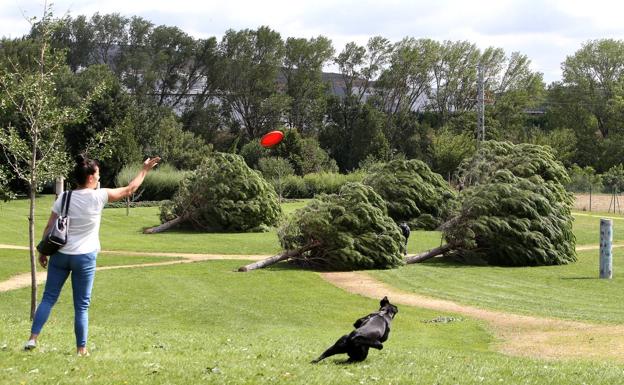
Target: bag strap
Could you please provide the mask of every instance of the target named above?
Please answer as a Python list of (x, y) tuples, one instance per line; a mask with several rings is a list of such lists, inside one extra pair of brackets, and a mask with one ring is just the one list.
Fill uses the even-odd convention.
[(67, 217), (68, 215), (69, 206), (71, 199), (72, 190), (68, 191), (67, 190), (64, 194), (62, 202), (62, 215), (63, 217)]

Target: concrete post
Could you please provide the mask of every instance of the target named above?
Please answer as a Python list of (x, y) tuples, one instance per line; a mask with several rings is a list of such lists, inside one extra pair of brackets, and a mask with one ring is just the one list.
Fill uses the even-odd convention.
[(600, 278), (612, 279), (612, 236), (613, 238), (612, 229), (612, 219), (601, 219), (600, 224)]

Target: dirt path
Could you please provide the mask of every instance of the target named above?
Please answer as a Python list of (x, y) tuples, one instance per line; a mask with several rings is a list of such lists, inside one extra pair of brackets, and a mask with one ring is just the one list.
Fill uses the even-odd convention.
[[(126, 268), (135, 268), (155, 266), (160, 266), (195, 262), (209, 260), (258, 260), (270, 257), (267, 255), (227, 255), (207, 254), (185, 253), (139, 252), (102, 250), (101, 254), (136, 256), (180, 257), (181, 259), (169, 261), (148, 263), (98, 267), (96, 271)], [(14, 290), (31, 286), (31, 272), (14, 275), (6, 281), (0, 281), (0, 292)], [(28, 250), (28, 247), (0, 244), (0, 249)], [(47, 279), (47, 271), (41, 271), (37, 273), (37, 283), (42, 284)]]
[[(550, 359), (612, 359), (624, 363), (624, 325), (602, 325), (521, 315), (482, 309), (449, 301), (431, 298), (400, 290), (381, 282), (362, 272), (341, 272), (337, 273), (321, 273), (320, 276), (328, 282), (351, 293), (378, 299), (387, 295), (394, 303), (459, 314), (484, 321), (488, 324), (496, 339), (493, 348), (505, 354)], [(97, 271), (115, 269), (170, 265), (208, 260), (225, 259), (257, 260), (267, 257), (258, 255), (228, 255), (173, 253), (130, 252), (120, 251), (102, 251), (103, 254), (121, 254), (125, 255), (182, 257), (178, 260), (152, 263), (99, 267)], [(13, 276), (8, 281), (0, 282), (0, 292), (27, 287), (31, 284), (30, 272)], [(585, 250), (598, 249), (598, 245), (577, 246), (577, 250)], [(37, 279), (40, 283), (46, 280), (46, 271), (38, 273)], [(0, 244), (0, 248), (27, 249), (22, 247)], [(623, 243), (613, 247), (624, 247)]]
[(352, 293), (378, 299), (386, 295), (395, 303), (459, 314), (469, 317), (486, 321), (497, 339), (494, 348), (506, 354), (553, 359), (591, 358), (598, 359), (613, 359), (624, 363), (624, 325), (601, 325), (521, 315), (482, 309), (449, 301), (427, 297), (397, 289), (379, 281), (362, 272), (342, 272), (338, 273), (321, 273), (323, 278), (334, 285)]

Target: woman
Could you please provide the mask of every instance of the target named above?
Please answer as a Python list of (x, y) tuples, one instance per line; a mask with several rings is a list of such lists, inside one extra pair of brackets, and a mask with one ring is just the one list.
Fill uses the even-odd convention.
[[(47, 279), (41, 303), (37, 309), (34, 317), (29, 340), (25, 345), (26, 350), (34, 349), (40, 332), (57, 300), (65, 282), (71, 272), (75, 319), (74, 325), (78, 355), (89, 355), (86, 346), (88, 331), (88, 311), (96, 264), (96, 256), (100, 249), (99, 230), (102, 211), (106, 203), (120, 200), (131, 195), (139, 188), (148, 172), (160, 162), (160, 157), (149, 158), (144, 162), (141, 170), (127, 186), (113, 189), (97, 189), (99, 181), (99, 166), (97, 162), (79, 155), (76, 159), (74, 174), (79, 187), (73, 191), (68, 212), (69, 223), (67, 244), (50, 257)], [(61, 214), (61, 195), (54, 204), (44, 232), (45, 235)], [(48, 266), (48, 256), (39, 254), (39, 262), (44, 269)]]

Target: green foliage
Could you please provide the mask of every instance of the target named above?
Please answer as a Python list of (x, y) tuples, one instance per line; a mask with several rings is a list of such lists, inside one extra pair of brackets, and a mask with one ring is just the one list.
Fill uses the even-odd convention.
[(405, 250), (405, 241), (398, 227), (387, 214), (385, 202), (373, 189), (360, 183), (351, 183), (342, 187), (338, 194), (322, 195), (312, 201), (305, 207), (299, 210), (282, 225), (278, 231), (280, 243), (284, 249), (296, 249), (314, 241), (320, 241), (321, 245), (295, 258), (295, 262), (301, 265), (327, 270), (380, 269), (396, 267), (403, 263), (402, 256)]
[(156, 130), (156, 136), (151, 144), (151, 155), (159, 155), (164, 160), (170, 163), (179, 169), (195, 169), (201, 162), (212, 150), (212, 146), (206, 143), (194, 134), (188, 131), (184, 131), (181, 124), (177, 121), (176, 117), (172, 113), (164, 116), (158, 123)]
[(459, 134), (457, 134), (445, 128), (437, 132), (434, 137), (432, 142), (432, 168), (444, 177), (451, 176), (463, 160), (473, 155), (476, 150), (476, 145), (473, 134), (465, 131)]
[(566, 190), (573, 192), (586, 192), (593, 191), (598, 192), (602, 190), (603, 186), (602, 177), (596, 174), (595, 170), (591, 166), (581, 167), (575, 164), (567, 170), (571, 181), (566, 186)]
[(522, 178), (527, 178), (538, 176), (545, 180), (564, 185), (569, 182), (569, 177), (562, 164), (558, 162), (550, 148), (532, 144), (514, 144), (507, 142), (486, 141), (481, 143), (477, 152), (470, 158), (465, 160), (458, 168), (458, 177), (464, 188), (476, 185), (487, 181), (497, 170), (504, 169), (511, 171), (513, 175)]
[(323, 36), (307, 40), (303, 38), (287, 38), (285, 46), (285, 52), (283, 68), (283, 73), (286, 79), (286, 94), (290, 97), (290, 101), (287, 116), (288, 126), (298, 128), (303, 132), (315, 132), (322, 125), (326, 102), (326, 94), (327, 85), (322, 82), (322, 73), (323, 67), (333, 56), (334, 50), (329, 39)]
[(624, 105), (622, 101), (624, 65), (624, 41), (611, 39), (600, 39), (587, 41), (574, 55), (568, 56), (562, 65), (564, 93), (572, 94), (576, 102), (572, 105), (562, 105), (558, 108), (564, 109), (568, 112), (571, 123), (570, 127), (578, 127), (579, 115), (588, 114), (596, 119), (598, 129), (602, 138), (607, 138), (610, 134), (618, 132), (622, 133), (621, 121), (624, 113)]
[(303, 177), (295, 175), (291, 175), (286, 177), (285, 177), (283, 182), (284, 186), (283, 191), (283, 197), (288, 198), (293, 198), (297, 199), (306, 198), (310, 198), (314, 195), (308, 191), (306, 184)]
[(9, 173), (0, 166), (0, 200), (5, 201), (7, 201), (14, 198), (14, 194), (11, 190), (9, 186)]
[(342, 99), (332, 98), (328, 106), (328, 122), (319, 133), (319, 141), (321, 146), (336, 162), (341, 172), (355, 170), (360, 162), (370, 156), (380, 159), (387, 159), (390, 155), (389, 143), (383, 132), (384, 122), (384, 114), (368, 104), (362, 104), (354, 97)]
[(246, 163), (249, 167), (254, 169), (258, 169), (258, 165), (261, 158), (268, 156), (270, 150), (265, 148), (261, 146), (258, 140), (252, 140), (245, 144), (241, 147), (240, 154), (244, 159)]
[[(136, 194), (137, 200), (146, 201), (159, 201), (168, 199), (172, 199), (178, 188), (181, 182), (189, 171), (181, 171), (169, 164), (161, 164), (155, 169), (148, 173), (143, 182), (139, 190)], [(131, 180), (135, 177), (142, 167), (142, 162), (124, 166), (117, 176), (115, 181), (117, 187), (127, 186)]]
[(397, 159), (389, 162), (366, 177), (364, 183), (370, 186), (387, 202), (389, 215), (397, 222), (404, 221), (409, 222), (410, 226), (414, 228), (433, 229), (437, 227), (450, 216), (457, 207), (457, 199), (456, 194), (439, 174), (434, 173), (425, 163), (419, 160), (405, 160)]
[(364, 179), (365, 174), (359, 171), (347, 174), (343, 174), (328, 172), (311, 173), (307, 174), (302, 177), (295, 175), (287, 176), (284, 180), (284, 192), (283, 196), (287, 198), (311, 198), (319, 194), (333, 194), (338, 193), (341, 188), (347, 183), (360, 182)]
[[(60, 24), (54, 19), (50, 7), (44, 10), (44, 17), (35, 25), (39, 33), (14, 44), (8, 44), (8, 49), (2, 49), (0, 64), (0, 128), (0, 146), (3, 150), (13, 175), (27, 185), (31, 194), (40, 189), (43, 184), (67, 173), (68, 161), (63, 138), (63, 131), (66, 126), (83, 121), (88, 115), (88, 106), (105, 92), (106, 85), (102, 82), (95, 82), (86, 87), (82, 99), (65, 106), (58, 91), (61, 77), (69, 72), (64, 63), (64, 52), (51, 48), (51, 36)], [(23, 56), (25, 52), (34, 55), (30, 59)]]
[(109, 67), (104, 65), (93, 65), (76, 74), (69, 72), (63, 74), (57, 85), (57, 91), (60, 101), (63, 105), (70, 106), (76, 105), (87, 96), (90, 91), (99, 84), (106, 84), (106, 89), (88, 104), (87, 116), (83, 121), (65, 126), (64, 135), (69, 155), (73, 157), (80, 153), (86, 153), (90, 158), (97, 159), (101, 164), (100, 176), (102, 186), (111, 186), (115, 176), (125, 164), (141, 161), (141, 150), (134, 126), (131, 122), (130, 116), (133, 111), (132, 100), (123, 88), (119, 80)]
[(306, 175), (312, 173), (317, 173), (321, 172), (334, 173), (338, 173), (338, 167), (336, 161), (329, 156), (320, 146), (318, 141), (314, 138), (303, 138), (300, 155), (300, 166), (302, 175)]
[(260, 159), (258, 166), (264, 178), (272, 184), (278, 194), (281, 202), (281, 200), (284, 194), (285, 178), (294, 174), (294, 170), (291, 164), (287, 159), (276, 157), (267, 157)]
[(222, 56), (222, 65), (227, 69), (219, 81), (220, 88), (229, 91), (224, 93), (223, 102), (228, 109), (236, 113), (249, 138), (256, 138), (278, 126), (283, 112), (287, 107), (290, 99), (286, 94), (276, 92), (275, 81), (284, 57), (284, 43), (279, 33), (263, 25), (256, 30), (247, 29), (238, 31), (230, 30), (226, 31), (218, 48)]
[(465, 182), (465, 188), (460, 195), (461, 209), (458, 215), (443, 225), (444, 236), (456, 255), (468, 262), (483, 261), (493, 265), (514, 266), (558, 265), (576, 261), (575, 246), (575, 237), (572, 231), (572, 211), (573, 195), (565, 191), (564, 184), (570, 181), (561, 163), (557, 162), (549, 148), (535, 145), (522, 144), (518, 145), (490, 141), (482, 143), (480, 148), (472, 158), (465, 161), (460, 169), (460, 180)]
[(621, 163), (611, 168), (601, 176), (606, 190), (608, 190), (604, 192), (616, 192), (616, 193), (624, 191), (624, 167)]
[(337, 167), (336, 163), (324, 150), (320, 148), (319, 143), (315, 138), (304, 138), (297, 129), (288, 129), (282, 128), (284, 134), (284, 138), (280, 144), (268, 149), (261, 146), (258, 140), (252, 140), (244, 145), (241, 149), (240, 153), (250, 167), (257, 169), (261, 158), (270, 156), (283, 158), (288, 160), (292, 166), (296, 174), (301, 176), (309, 173), (326, 171), (331, 172), (337, 172)]
[(262, 178), (258, 172), (250, 169), (239, 155), (215, 152), (206, 157), (199, 167), (185, 178), (175, 196), (171, 205), (162, 206), (161, 217), (163, 221), (172, 219), (172, 215), (187, 218), (187, 222), (194, 228), (205, 231), (224, 231), (228, 232), (243, 231), (256, 231), (265, 230), (270, 226), (276, 225), (282, 214), (278, 199), (272, 186)]
[(535, 137), (532, 141), (532, 143), (542, 145), (547, 145), (551, 147), (557, 159), (565, 165), (569, 165), (572, 160), (576, 158), (576, 154), (578, 150), (578, 140), (572, 129), (556, 129), (549, 132), (537, 131)]

